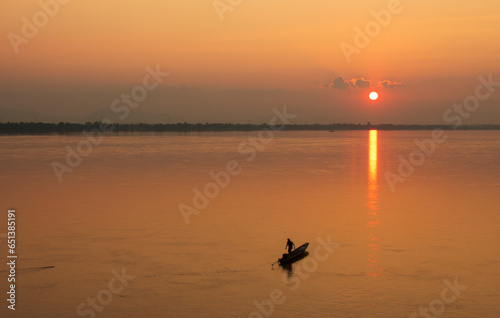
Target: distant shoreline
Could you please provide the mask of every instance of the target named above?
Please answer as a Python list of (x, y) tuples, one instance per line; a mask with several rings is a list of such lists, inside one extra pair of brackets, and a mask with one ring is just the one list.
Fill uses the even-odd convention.
[[(256, 131), (269, 128), (268, 124), (241, 124), (219, 123), (194, 124), (188, 123), (178, 123), (174, 124), (113, 124), (113, 128), (105, 130), (108, 132), (219, 132), (242, 131)], [(436, 129), (449, 130), (500, 130), (500, 125), (483, 124), (469, 125), (463, 125), (457, 128), (452, 125), (407, 125), (385, 124), (374, 125), (368, 124), (335, 124), (301, 124), (285, 125), (284, 131), (327, 131), (364, 130), (432, 130)], [(4, 135), (27, 134), (55, 134), (80, 133), (84, 131), (99, 130), (102, 126), (102, 122), (88, 122), (84, 124), (74, 123), (47, 123), (23, 122), (9, 123), (0, 123), (0, 134)]]

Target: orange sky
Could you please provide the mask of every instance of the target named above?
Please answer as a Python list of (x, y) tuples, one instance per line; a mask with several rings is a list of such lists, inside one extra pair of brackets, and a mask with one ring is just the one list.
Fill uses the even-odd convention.
[[(369, 44), (347, 61), (340, 47), (342, 42), (354, 46), (355, 28), (363, 29), (375, 20), (371, 12), (385, 10), (395, 1), (342, 1), (318, 0), (313, 3), (299, 0), (244, 0), (231, 11), (224, 12), (222, 22), (212, 0), (130, 1), (105, 0), (70, 1), (66, 4), (58, 4), (58, 12), (39, 27), (38, 34), (13, 48), (12, 35), (23, 36), (24, 16), (30, 21), (43, 9), (38, 1), (25, 0), (0, 4), (3, 14), (0, 24), (0, 32), (5, 35), (0, 43), (1, 93), (4, 97), (0, 109), (8, 117), (7, 109), (65, 116), (70, 120), (78, 120), (92, 112), (109, 107), (116, 95), (129, 90), (141, 80), (148, 65), (159, 65), (171, 74), (137, 111), (169, 115), (173, 121), (262, 121), (271, 115), (270, 106), (288, 103), (300, 114), (301, 122), (329, 122), (360, 121), (408, 123), (413, 122), (441, 123), (442, 111), (475, 91), (478, 76), (491, 74), (500, 82), (500, 1), (400, 1), (398, 14), (390, 14), (390, 22), (371, 38)], [(372, 104), (367, 103), (367, 91), (358, 88), (342, 90), (319, 87), (340, 76), (346, 79), (359, 78), (369, 79), (374, 87), (381, 80), (401, 82), (406, 87), (383, 91), (375, 112)], [(497, 102), (499, 93), (495, 93), (471, 119), (471, 123), (492, 122), (500, 123)], [(193, 110), (202, 111), (203, 117), (191, 116)], [(54, 0), (42, 0), (41, 3), (59, 3)], [(249, 116), (248, 107), (257, 110)]]

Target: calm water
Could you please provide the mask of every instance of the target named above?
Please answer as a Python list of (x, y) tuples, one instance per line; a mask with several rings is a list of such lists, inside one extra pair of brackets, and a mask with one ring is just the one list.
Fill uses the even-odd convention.
[[(420, 307), (432, 307), (439, 317), (498, 317), (500, 297), (500, 131), (447, 132), (448, 139), (402, 183), (397, 183), (393, 193), (386, 180), (386, 172), (397, 173), (400, 155), (406, 158), (417, 148), (413, 140), (430, 138), (432, 132), (281, 132), (249, 161), (250, 155), (237, 152), (239, 145), (258, 132), (106, 136), (103, 142), (59, 183), (51, 167), (53, 161), (65, 162), (66, 146), (76, 147), (82, 136), (0, 136), (1, 207), (4, 220), (8, 208), (16, 208), (18, 215), (17, 317), (79, 317), (77, 306), (98, 295), (105, 305), (98, 308), (97, 317), (261, 317), (254, 302), (263, 304), (265, 313), (270, 314), (269, 299), (281, 300), (272, 308), (272, 317), (408, 317)], [(179, 210), (179, 204), (193, 205), (194, 188), (202, 189), (212, 181), (209, 172), (223, 170), (230, 160), (237, 160), (242, 170), (196, 215), (192, 215), (188, 226)], [(310, 254), (288, 270), (272, 265), (283, 252), (287, 236), (298, 245), (308, 241)], [(113, 269), (136, 277), (124, 288), (115, 280), (115, 294), (108, 291)], [(462, 287), (457, 296), (444, 290), (447, 304), (442, 301), (442, 292), (455, 278)], [(5, 295), (7, 288), (5, 265), (0, 270), (0, 291)], [(1, 238), (1, 254), (5, 257), (7, 250), (5, 239)], [(3, 300), (0, 315), (11, 314)], [(276, 290), (281, 296), (277, 298), (269, 295)], [(89, 310), (88, 305), (82, 305), (81, 311)], [(3, 224), (0, 233), (6, 232)]]

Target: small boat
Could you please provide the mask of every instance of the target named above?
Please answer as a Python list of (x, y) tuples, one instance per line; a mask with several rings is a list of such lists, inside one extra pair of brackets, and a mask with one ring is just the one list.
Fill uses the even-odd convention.
[(278, 259), (278, 261), (279, 265), (283, 265), (290, 264), (304, 257), (304, 255), (309, 244), (310, 243), (305, 243), (299, 247), (289, 253), (287, 253), (283, 254), (282, 258)]

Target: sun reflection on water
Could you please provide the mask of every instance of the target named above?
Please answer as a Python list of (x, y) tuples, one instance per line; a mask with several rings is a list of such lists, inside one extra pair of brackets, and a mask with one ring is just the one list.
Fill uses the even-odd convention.
[(378, 193), (378, 173), (377, 169), (378, 153), (378, 130), (369, 130), (369, 149), (368, 172), (368, 196), (367, 194), (368, 201), (367, 203), (369, 218), (367, 226), (369, 230), (368, 235), (369, 242), (368, 243), (369, 252), (367, 260), (367, 275), (374, 277), (378, 277), (382, 273), (382, 269), (379, 266), (377, 258), (377, 254), (380, 247), (380, 243), (376, 233), (377, 227), (380, 223), (378, 219), (379, 204)]

